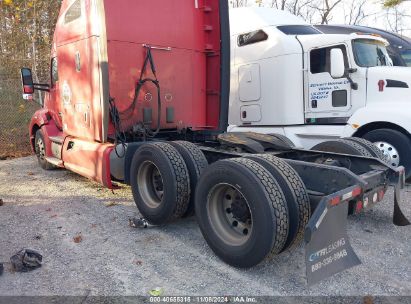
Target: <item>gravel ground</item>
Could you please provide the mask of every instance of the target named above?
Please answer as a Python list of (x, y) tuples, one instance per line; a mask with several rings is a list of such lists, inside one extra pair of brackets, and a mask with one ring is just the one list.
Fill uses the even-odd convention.
[[(383, 295), (411, 296), (411, 227), (397, 227), (392, 224), (392, 190), (380, 205), (362, 215), (350, 218), (348, 231), (353, 247), (362, 261), (361, 265), (334, 276), (310, 288), (306, 287), (303, 248), (283, 254), (250, 270), (239, 270), (228, 266), (219, 260), (206, 245), (194, 218), (184, 219), (164, 227), (154, 227), (147, 229), (134, 229), (128, 226), (128, 218), (139, 216), (128, 187), (112, 192), (73, 173), (63, 170), (48, 172), (42, 171), (33, 157), (0, 161), (0, 199), (4, 199), (4, 205), (0, 207), (0, 262), (5, 262), (5, 272), (0, 278), (0, 295), (23, 295), (38, 296), (61, 295), (109, 295), (148, 295), (148, 291), (158, 286), (163, 288), (166, 295), (233, 295), (300, 296), (325, 295), (348, 296)], [(13, 273), (8, 263), (10, 256), (22, 248), (30, 248), (40, 251), (44, 256), (43, 267), (30, 273)], [(402, 204), (405, 214), (411, 219), (411, 187), (406, 190)], [(81, 243), (75, 243), (73, 238), (82, 235)]]

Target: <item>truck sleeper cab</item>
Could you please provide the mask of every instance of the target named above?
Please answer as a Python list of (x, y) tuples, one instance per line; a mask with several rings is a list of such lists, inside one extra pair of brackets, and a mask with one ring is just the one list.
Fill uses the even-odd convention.
[[(252, 267), (271, 255), (278, 254), (298, 244), (304, 239), (306, 244), (307, 278), (310, 284), (360, 263), (350, 245), (345, 229), (348, 212), (356, 213), (381, 201), (389, 184), (401, 188), (404, 173), (402, 167), (392, 168), (382, 161), (365, 142), (359, 143), (352, 139), (338, 141), (337, 145), (344, 148), (345, 154), (295, 149), (288, 139), (278, 134), (264, 135), (253, 133), (227, 133), (230, 78), (230, 39), (227, 1), (190, 0), (148, 1), (116, 0), (64, 0), (57, 24), (52, 53), (52, 84), (33, 84), (30, 68), (22, 69), (23, 92), (29, 97), (37, 89), (45, 90), (47, 97), (43, 108), (34, 114), (30, 127), (30, 137), (40, 165), (45, 169), (56, 167), (69, 169), (113, 189), (122, 182), (130, 185), (135, 202), (140, 212), (150, 224), (161, 225), (195, 212), (202, 234), (211, 248), (223, 260), (234, 267)], [(400, 192), (396, 191), (395, 224), (408, 224), (397, 204)], [(319, 267), (324, 260), (335, 254), (337, 258), (331, 267)], [(331, 244), (337, 244), (335, 250), (324, 255), (317, 253)], [(159, 20), (154, 28), (152, 20)]]
[[(407, 177), (411, 176), (411, 135), (411, 111), (408, 105), (411, 88), (411, 70), (405, 67), (394, 67), (386, 49), (387, 41), (374, 35), (362, 34), (323, 34), (317, 29), (298, 18), (286, 12), (263, 8), (245, 8), (231, 10), (232, 56), (230, 113), (229, 120), (229, 131), (250, 131), (268, 134), (279, 133), (288, 137), (298, 146), (310, 149), (324, 141), (352, 136), (366, 139), (374, 143), (385, 155), (390, 165), (395, 166), (401, 165), (405, 167)], [(254, 15), (255, 19), (253, 23), (242, 23), (246, 14)], [(249, 35), (265, 39), (249, 39), (249, 43), (243, 43), (243, 38)], [(335, 74), (336, 69), (343, 72)]]

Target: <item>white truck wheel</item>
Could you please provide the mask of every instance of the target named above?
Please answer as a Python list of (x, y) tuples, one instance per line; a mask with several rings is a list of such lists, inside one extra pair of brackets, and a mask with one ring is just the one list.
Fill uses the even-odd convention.
[(367, 133), (362, 137), (374, 143), (384, 154), (387, 158), (387, 162), (392, 166), (396, 167), (400, 165), (404, 166), (405, 170), (406, 178), (411, 177), (411, 140), (408, 136), (401, 132), (396, 130), (390, 129), (377, 129)]

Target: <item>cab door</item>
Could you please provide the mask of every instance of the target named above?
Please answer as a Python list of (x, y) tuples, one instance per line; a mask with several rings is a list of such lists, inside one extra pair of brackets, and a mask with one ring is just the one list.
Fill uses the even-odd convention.
[(94, 10), (92, 5), (93, 1), (87, 0), (71, 0), (66, 8), (60, 15), (56, 28), (57, 52), (59, 68), (59, 82), (60, 98), (62, 106), (62, 121), (63, 131), (67, 134), (71, 136), (92, 141), (104, 141), (102, 133), (102, 111), (100, 89), (100, 70), (98, 38), (92, 31), (93, 14)]
[(341, 121), (339, 118), (347, 117), (352, 105), (351, 100), (351, 85), (347, 77), (337, 78), (333, 78), (330, 73), (331, 72), (330, 57), (331, 49), (338, 48), (342, 50), (344, 55), (345, 67), (348, 67), (347, 49), (345, 45), (337, 45), (328, 47), (312, 49), (308, 55), (309, 62), (308, 77), (308, 97), (306, 103), (306, 120), (310, 122), (318, 122), (322, 119), (325, 122)]

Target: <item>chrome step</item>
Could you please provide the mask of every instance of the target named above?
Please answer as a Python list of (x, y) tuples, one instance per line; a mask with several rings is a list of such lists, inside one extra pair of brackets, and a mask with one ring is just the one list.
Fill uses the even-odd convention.
[(62, 160), (55, 157), (45, 157), (45, 160), (49, 163), (55, 166), (59, 167), (63, 167), (63, 162)]
[(50, 136), (49, 138), (52, 142), (62, 145), (64, 141), (64, 137), (62, 136)]

